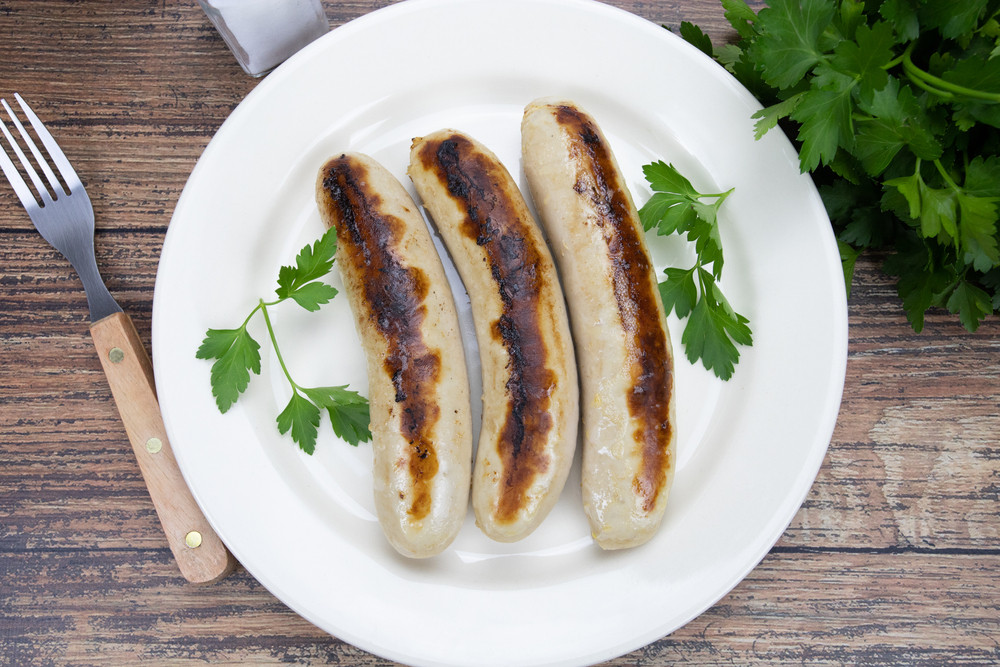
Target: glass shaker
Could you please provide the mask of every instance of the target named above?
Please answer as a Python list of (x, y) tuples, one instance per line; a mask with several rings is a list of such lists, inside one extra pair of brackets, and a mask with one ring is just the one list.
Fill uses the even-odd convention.
[(244, 70), (252, 76), (257, 77), (264, 75), (303, 47), (329, 31), (329, 23), (320, 0), (197, 0)]

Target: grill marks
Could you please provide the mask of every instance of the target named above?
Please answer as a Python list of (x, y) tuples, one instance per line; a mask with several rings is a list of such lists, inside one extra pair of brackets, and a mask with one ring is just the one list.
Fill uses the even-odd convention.
[(626, 335), (632, 382), (628, 397), (629, 413), (637, 427), (633, 437), (640, 445), (641, 466), (633, 481), (633, 488), (643, 500), (643, 511), (651, 511), (667, 483), (668, 447), (672, 433), (669, 410), (672, 387), (672, 363), (664, 336), (653, 281), (646, 279), (652, 269), (640, 231), (630, 220), (632, 206), (625, 193), (624, 184), (618, 185), (611, 152), (590, 120), (573, 107), (558, 106), (555, 114), (556, 120), (568, 134), (580, 140), (570, 142), (576, 163), (582, 165), (573, 189), (579, 194), (590, 199), (600, 217), (596, 220), (607, 246), (612, 269), (612, 284), (620, 318)]
[(548, 288), (537, 270), (541, 263), (540, 251), (528, 238), (525, 227), (532, 224), (503, 193), (502, 185), (505, 176), (495, 163), (462, 135), (452, 135), (445, 139), (427, 142), (420, 150), (419, 158), (425, 169), (436, 175), (466, 215), (460, 231), (483, 249), (502, 304), (502, 315), (492, 323), (491, 335), (508, 353), (507, 412), (496, 445), (502, 461), (504, 477), (496, 517), (501, 522), (511, 522), (515, 519), (536, 476), (549, 468), (549, 458), (544, 449), (548, 433), (553, 427), (549, 396), (558, 379), (554, 370), (548, 367), (540, 317), (543, 294)]
[(434, 428), (440, 417), (440, 408), (434, 400), (434, 392), (420, 390), (439, 381), (441, 370), (441, 350), (428, 348), (420, 331), (426, 313), (425, 299), (429, 288), (429, 278), (421, 269), (404, 265), (396, 249), (404, 238), (404, 223), (396, 217), (381, 213), (381, 198), (367, 186), (366, 169), (345, 155), (328, 162), (322, 181), (328, 204), (335, 213), (339, 247), (338, 261), (350, 264), (354, 275), (363, 276), (362, 288), (370, 308), (369, 316), (388, 343), (388, 351), (383, 366), (395, 389), (395, 400), (400, 409), (401, 431), (410, 446), (408, 465), (414, 494), (408, 512), (413, 519), (424, 519), (431, 510), (431, 480), (438, 471), (438, 458), (434, 443)]

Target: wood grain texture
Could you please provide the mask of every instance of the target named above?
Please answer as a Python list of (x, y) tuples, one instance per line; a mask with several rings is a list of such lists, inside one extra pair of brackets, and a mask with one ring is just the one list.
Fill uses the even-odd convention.
[[(608, 665), (978, 665), (1000, 664), (1000, 325), (995, 318), (970, 335), (948, 313), (932, 312), (921, 335), (911, 332), (890, 281), (878, 271), (877, 257), (860, 261), (850, 307), (850, 344), (844, 400), (828, 455), (810, 494), (776, 546), (744, 581), (703, 615), (669, 636)], [(0, 188), (0, 665), (89, 665), (218, 663), (392, 665), (325, 634), (290, 611), (242, 569), (209, 589), (186, 583), (176, 569), (89, 337), (86, 304), (79, 281), (67, 263), (38, 237), (9, 188)], [(195, 2), (188, 0), (0, 0), (0, 94), (21, 93), (50, 126), (91, 192), (98, 221), (97, 255), (110, 289), (134, 321), (147, 350), (156, 266), (170, 214), (199, 155), (226, 116), (259, 81), (245, 76)], [(718, 0), (618, 0), (612, 3), (675, 29), (683, 19), (701, 24), (717, 41), (729, 35)], [(390, 3), (330, 0), (325, 6), (334, 26)]]

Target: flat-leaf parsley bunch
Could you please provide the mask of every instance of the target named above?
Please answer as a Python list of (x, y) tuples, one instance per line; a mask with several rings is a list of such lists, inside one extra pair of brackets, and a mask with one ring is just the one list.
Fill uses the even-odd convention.
[(309, 311), (316, 311), (339, 293), (334, 287), (320, 280), (332, 270), (337, 244), (335, 231), (332, 227), (316, 242), (303, 248), (296, 257), (295, 265), (281, 267), (278, 278), (277, 299), (266, 302), (262, 297), (236, 329), (209, 329), (195, 357), (214, 361), (210, 377), (212, 392), (221, 413), (227, 412), (249, 385), (250, 373), (259, 375), (261, 368), (260, 344), (248, 333), (247, 326), (256, 313), (261, 312), (278, 362), (292, 390), (292, 398), (276, 419), (279, 433), (290, 432), (291, 437), (308, 455), (314, 452), (322, 410), (326, 410), (336, 434), (352, 445), (371, 439), (369, 428), (369, 407), (367, 399), (344, 386), (304, 387), (294, 381), (281, 354), (269, 313), (270, 309), (289, 299)]
[(898, 278), (898, 293), (913, 329), (920, 332), (927, 308), (946, 307), (970, 332), (1000, 308), (1000, 230), (997, 223), (1000, 186), (1000, 0), (771, 0), (757, 13), (743, 0), (721, 0), (727, 18), (738, 33), (738, 42), (715, 49), (699, 27), (682, 23), (681, 35), (724, 65), (766, 106), (755, 114), (758, 137), (780, 124), (798, 146), (802, 171), (811, 173), (821, 193), (839, 241), (849, 290), (855, 260), (865, 249), (888, 249), (882, 269)]

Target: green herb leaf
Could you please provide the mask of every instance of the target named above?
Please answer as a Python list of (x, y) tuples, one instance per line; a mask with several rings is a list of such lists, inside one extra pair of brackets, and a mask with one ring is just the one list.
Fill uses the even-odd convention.
[(307, 388), (302, 390), (316, 405), (327, 410), (335, 433), (349, 444), (356, 446), (363, 441), (371, 440), (369, 403), (366, 399), (356, 392), (348, 390), (346, 386)]
[(658, 288), (664, 308), (667, 313), (672, 311), (680, 318), (687, 317), (694, 307), (698, 298), (698, 292), (694, 278), (696, 266), (686, 270), (672, 267), (668, 267), (664, 271), (667, 279), (659, 283)]
[(945, 243), (949, 243), (954, 240), (957, 234), (957, 210), (955, 194), (950, 189), (938, 189), (928, 186), (921, 178), (918, 182), (921, 205), (920, 218), (922, 236), (928, 238), (936, 238)]
[(334, 228), (330, 228), (323, 236), (311, 245), (305, 246), (297, 255), (294, 266), (282, 266), (279, 272), (277, 294), (280, 300), (291, 297), (294, 292), (309, 283), (328, 274), (332, 268), (337, 247), (336, 233)]
[(655, 191), (678, 196), (693, 200), (698, 197), (698, 193), (691, 184), (689, 180), (674, 167), (660, 160), (643, 166), (642, 170), (651, 188)]
[(283, 435), (290, 430), (292, 439), (307, 454), (313, 454), (320, 421), (320, 412), (319, 408), (303, 396), (294, 392), (289, 402), (276, 419), (279, 432)]
[(327, 303), (335, 297), (338, 293), (336, 289), (330, 285), (319, 281), (315, 281), (306, 284), (298, 288), (289, 295), (295, 301), (301, 306), (309, 311), (315, 311), (319, 310), (320, 306)]
[(1000, 268), (996, 268), (983, 275), (981, 282), (984, 287), (992, 294), (991, 300), (992, 306), (995, 311), (1000, 311)]
[(801, 124), (797, 137), (802, 144), (800, 151), (800, 163), (803, 171), (814, 170), (819, 163), (830, 164), (840, 148), (852, 150), (854, 145), (854, 98), (858, 83), (857, 75), (841, 72), (825, 64), (817, 65), (810, 90), (805, 92), (790, 117)]
[(873, 25), (862, 24), (856, 29), (854, 41), (845, 40), (837, 43), (831, 65), (833, 69), (856, 80), (861, 94), (869, 94), (881, 90), (888, 82), (889, 77), (884, 67), (893, 59), (893, 48), (895, 41), (893, 30), (890, 24), (877, 20)]
[(688, 360), (694, 363), (700, 358), (706, 369), (712, 370), (721, 380), (730, 380), (740, 356), (736, 343), (743, 345), (752, 345), (752, 334), (748, 324), (748, 319), (734, 312), (727, 303), (715, 300), (715, 288), (702, 293), (691, 313), (682, 335), (682, 340)]
[(958, 315), (963, 325), (971, 332), (975, 332), (981, 321), (993, 313), (993, 309), (989, 294), (982, 289), (965, 280), (961, 280), (953, 291), (946, 304), (949, 311)]
[(981, 15), (989, 4), (989, 0), (962, 0), (962, 2), (928, 2), (920, 4), (919, 15), (921, 22), (925, 27), (940, 29), (942, 34), (945, 38), (957, 38), (973, 30), (976, 26)]
[(260, 346), (249, 334), (244, 326), (237, 329), (208, 329), (206, 336), (196, 354), (196, 358), (218, 360), (212, 365), (210, 379), (213, 394), (220, 412), (226, 413), (246, 389), (250, 380), (250, 373), (259, 374), (261, 359), (259, 351)]
[(957, 196), (960, 218), (960, 245), (964, 262), (971, 265), (978, 271), (985, 273), (1000, 264), (1000, 249), (998, 249), (997, 230), (998, 211), (995, 198), (977, 197), (960, 191)]
[(940, 265), (934, 261), (932, 250), (928, 245), (928, 241), (919, 237), (912, 231), (901, 234), (896, 246), (896, 252), (888, 257), (883, 264), (883, 270), (890, 275), (898, 276), (897, 291), (901, 299), (903, 308), (914, 331), (919, 332), (923, 329), (925, 312), (934, 305), (939, 305), (943, 295), (949, 287), (957, 281), (957, 276), (952, 269)]
[(919, 36), (920, 24), (917, 12), (917, 5), (915, 0), (885, 0), (879, 8), (879, 15), (892, 25), (899, 39), (908, 40), (914, 40)]
[(713, 56), (713, 49), (711, 40), (708, 35), (704, 33), (700, 27), (690, 22), (682, 21), (680, 27), (680, 33), (681, 37), (704, 53), (709, 56)]
[(730, 23), (740, 36), (745, 39), (750, 38), (755, 34), (753, 26), (757, 19), (757, 15), (749, 5), (743, 0), (721, 0), (721, 3), (724, 8), (724, 16)]
[(804, 92), (800, 92), (784, 100), (754, 112), (751, 117), (757, 120), (755, 124), (755, 138), (759, 140), (762, 137), (770, 130), (777, 126), (780, 120), (789, 116), (795, 111), (805, 94)]
[(640, 219), (646, 231), (656, 228), (659, 235), (668, 235), (685, 231), (696, 222), (697, 216), (690, 200), (686, 197), (670, 193), (659, 192), (654, 194), (640, 210)]
[(754, 41), (750, 45), (748, 53), (761, 69), (766, 82), (782, 90), (799, 83), (812, 68), (827, 58), (825, 50), (820, 44), (820, 38), (833, 19), (836, 9), (835, 3), (824, 0), (772, 0), (768, 6), (759, 12)]
[(901, 150), (908, 149), (917, 157), (927, 161), (941, 157), (942, 148), (931, 129), (918, 101), (909, 87), (900, 88), (899, 80), (893, 77), (882, 90), (858, 96), (858, 108), (871, 116), (857, 121), (856, 153), (869, 175), (876, 176), (882, 174)]
[(942, 80), (959, 87), (994, 95), (1000, 95), (1000, 59), (982, 57), (978, 54), (973, 54), (968, 57), (958, 60), (947, 70), (941, 73)]
[(854, 248), (848, 244), (842, 241), (838, 241), (838, 247), (841, 259), (848, 299), (850, 297), (851, 289), (856, 261), (860, 254), (860, 250)]
[(689, 269), (673, 267), (665, 269), (666, 280), (659, 283), (659, 291), (666, 313), (674, 312), (679, 318), (688, 318), (681, 340), (688, 359), (693, 363), (701, 359), (704, 367), (726, 381), (731, 377), (740, 355), (736, 345), (752, 345), (752, 337), (747, 318), (734, 312), (716, 284), (722, 273), (724, 261), (718, 218), (719, 208), (733, 190), (717, 194), (701, 194), (674, 166), (658, 161), (644, 166), (643, 171), (654, 193), (639, 212), (644, 229), (649, 231), (655, 228), (660, 235), (685, 234), (688, 242), (693, 243), (697, 257), (696, 263)]
[(993, 156), (987, 157), (977, 156), (966, 166), (964, 189), (971, 195), (982, 197), (1000, 197), (1000, 156)]

